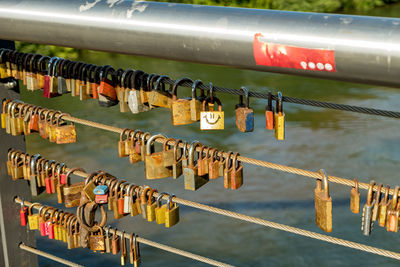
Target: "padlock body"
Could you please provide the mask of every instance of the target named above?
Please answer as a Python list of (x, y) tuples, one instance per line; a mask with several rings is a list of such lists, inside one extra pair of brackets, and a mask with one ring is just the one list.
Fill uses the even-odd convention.
[(323, 231), (328, 232), (332, 232), (332, 198), (330, 197), (326, 197), (325, 194), (324, 190), (320, 190), (316, 188), (315, 191), (315, 219), (316, 223)]
[(223, 130), (224, 128), (224, 111), (201, 111), (200, 118), (200, 129), (203, 130)]
[(252, 132), (254, 129), (254, 113), (253, 109), (244, 107), (239, 107), (235, 109), (236, 117), (236, 125), (240, 132)]

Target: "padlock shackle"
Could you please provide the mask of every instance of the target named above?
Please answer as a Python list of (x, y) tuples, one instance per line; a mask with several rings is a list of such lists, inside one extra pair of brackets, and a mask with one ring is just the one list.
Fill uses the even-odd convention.
[(371, 180), (369, 186), (367, 196), (367, 205), (370, 206), (372, 204), (374, 191), (373, 192), (373, 188), (375, 185), (376, 184), (374, 180)]
[(36, 161), (41, 158), (41, 155), (40, 154), (36, 154), (32, 157), (31, 158), (30, 166), (31, 170), (31, 171), (32, 176), (35, 172)]
[(232, 168), (233, 170), (237, 170), (239, 169), (241, 164), (240, 161), (238, 161), (237, 157), (241, 155), (240, 154), (236, 152), (234, 155), (234, 158), (232, 160)]
[[(165, 75), (161, 75), (161, 76), (160, 75), (153, 73), (152, 74), (148, 74), (146, 81), (146, 86), (148, 91), (152, 91), (154, 89), (153, 87), (154, 79), (156, 79), (156, 82), (157, 82), (160, 77), (162, 76), (166, 76)], [(158, 90), (158, 84), (156, 83), (156, 87)]]
[(189, 154), (188, 157), (188, 165), (192, 167), (194, 166), (194, 152), (196, 151), (196, 147), (201, 145), (199, 141), (193, 141), (190, 146), (188, 154)]
[[(148, 86), (150, 90), (159, 91), (167, 91), (165, 89), (165, 85), (162, 80), (169, 79), (169, 76), (165, 75), (156, 75), (152, 77), (151, 76), (150, 82), (150, 86)], [(154, 79), (157, 79), (155, 87), (153, 87), (154, 83)], [(162, 86), (161, 90), (159, 88), (159, 87), (162, 82)]]
[(180, 160), (183, 156), (183, 151), (179, 159), (177, 157), (177, 150), (179, 146), (179, 143), (183, 143), (184, 142), (180, 139), (176, 139), (178, 140), (175, 140), (175, 145), (174, 143), (173, 149), (174, 161), (176, 162)]
[(243, 102), (243, 95), (239, 95), (239, 105), (241, 106), (245, 105), (246, 106), (244, 107), (249, 108), (249, 93), (247, 89), (247, 88), (242, 86), (240, 89), (242, 91), (243, 91), (245, 99), (245, 104)]
[(130, 76), (136, 71), (132, 69), (128, 69), (126, 70), (122, 73), (121, 78), (120, 86), (126, 88), (130, 85), (128, 84), (130, 81)]
[(380, 183), (377, 188), (376, 195), (376, 202), (375, 202), (377, 206), (380, 202), (381, 198), (381, 190), (383, 186), (383, 185), (384, 184)]
[(395, 210), (398, 202), (398, 198), (399, 190), (400, 187), (398, 186), (396, 186), (394, 190), (393, 196), (392, 199), (392, 209)]
[(167, 151), (168, 142), (170, 141), (174, 141), (176, 139), (172, 138), (166, 138), (163, 143), (163, 151)]
[[(218, 98), (214, 96), (213, 98), (208, 97), (203, 101), (202, 106), (202, 111), (209, 111), (208, 106), (209, 103), (214, 104), (216, 102), (218, 106), (218, 111), (222, 111), (222, 106), (221, 102)], [(206, 106), (207, 106), (207, 110), (206, 110)]]
[(225, 163), (225, 169), (229, 170), (232, 167), (233, 163), (231, 157), (231, 156), (233, 153), (232, 151), (228, 151), (224, 161)]
[(172, 91), (172, 95), (174, 101), (177, 97), (177, 90), (178, 86), (186, 82), (189, 82), (193, 84), (194, 83), (192, 79), (186, 77), (182, 77), (184, 78), (181, 78), (175, 81), (175, 83), (173, 84)]
[(283, 97), (281, 92), (279, 91), (277, 94), (276, 109), (277, 113), (283, 113)]
[[(130, 77), (129, 81), (129, 85), (128, 86), (132, 89), (138, 90), (137, 85), (136, 87), (137, 83), (139, 77), (140, 75), (140, 79), (143, 75), (145, 73), (141, 70), (135, 70)], [(140, 88), (140, 83), (139, 86)]]
[(126, 133), (128, 131), (132, 131), (128, 128), (124, 128), (120, 134), (120, 141), (122, 142), (123, 141), (123, 137)]
[(158, 208), (161, 207), (161, 201), (164, 195), (170, 195), (166, 192), (163, 192), (159, 194), (156, 200), (156, 204)]
[(324, 186), (325, 197), (328, 198), (329, 198), (329, 189), (328, 176), (325, 170), (323, 169), (321, 169), (318, 171), (319, 173), (322, 177), (323, 182)]
[(159, 133), (154, 135), (149, 138), (146, 144), (146, 155), (151, 155), (151, 151), (150, 148), (153, 142), (157, 140), (155, 139), (161, 138), (166, 139), (164, 138), (168, 138), (167, 137)]
[(148, 205), (152, 205), (153, 204), (152, 199), (153, 201), (153, 195), (156, 191), (157, 192), (159, 191), (156, 189), (151, 189), (149, 193), (148, 200), (148, 202), (147, 200)]
[[(203, 82), (202, 81), (198, 79), (199, 80), (195, 80), (192, 85), (192, 99), (196, 99), (197, 98), (196, 91), (199, 86), (203, 85)], [(205, 90), (200, 89), (201, 93), (202, 98), (203, 97), (205, 96), (204, 91)]]
[(66, 185), (69, 186), (70, 186), (70, 178), (71, 177), (68, 177), (76, 171), (85, 172), (86, 174), (86, 171), (82, 168), (74, 167), (70, 169), (66, 174)]
[(173, 194), (171, 194), (168, 199), (167, 202), (167, 208), (166, 206), (168, 212), (171, 208), (170, 204), (171, 205), (172, 198), (176, 196)]

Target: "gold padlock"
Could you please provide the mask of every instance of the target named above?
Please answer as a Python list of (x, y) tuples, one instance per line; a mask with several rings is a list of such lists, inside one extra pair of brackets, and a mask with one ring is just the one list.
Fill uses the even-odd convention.
[(380, 208), (379, 206), (379, 226), (384, 227), (385, 227), (386, 223), (387, 210), (389, 205), (390, 205), (389, 194), (389, 192), (390, 188), (388, 184), (385, 188), (385, 195), (383, 199), (379, 204)]
[(167, 205), (165, 215), (165, 227), (169, 228), (175, 225), (179, 222), (179, 206), (175, 203), (171, 203), (172, 198), (176, 196), (172, 194), (168, 199), (167, 201)]
[(322, 183), (321, 179), (317, 179), (317, 186), (315, 190), (315, 219), (316, 223), (323, 231), (328, 232), (332, 232), (332, 199), (329, 194), (329, 190), (328, 177), (324, 169), (319, 170), (319, 172), (322, 177), (324, 183), (324, 187), (325, 188), (321, 189)]
[(156, 220), (156, 209), (157, 205), (156, 201), (154, 201), (153, 195), (155, 192), (159, 192), (155, 189), (151, 189), (151, 190), (148, 197), (147, 206), (147, 219), (150, 223), (151, 222)]
[(351, 192), (350, 205), (350, 209), (353, 213), (358, 214), (360, 210), (360, 193), (358, 189), (358, 183), (357, 179), (354, 179), (355, 186), (353, 188), (352, 186)]
[(278, 99), (276, 103), (276, 111), (274, 115), (275, 127), (275, 136), (277, 140), (284, 140), (285, 138), (285, 115), (283, 111), (283, 98), (281, 92), (278, 92)]
[(172, 176), (172, 168), (166, 167), (165, 168), (163, 162), (162, 158), (163, 152), (161, 151), (152, 153), (153, 143), (156, 139), (161, 138), (165, 139), (166, 137), (164, 135), (158, 134), (157, 135), (151, 136), (147, 142), (146, 146), (145, 165), (145, 169), (146, 179), (157, 179), (166, 178)]
[[(223, 130), (224, 128), (224, 111), (222, 111), (222, 105), (220, 101), (217, 97), (210, 97), (203, 101), (200, 121), (200, 129), (203, 130)], [(213, 104), (215, 101), (218, 105), (218, 111), (214, 111), (213, 108), (210, 107), (209, 103)], [(213, 110), (208, 110), (211, 109)]]
[(197, 97), (196, 94), (196, 90), (198, 86), (203, 85), (202, 81), (201, 80), (197, 80), (193, 82), (192, 89), (192, 97), (190, 101), (190, 106), (191, 120), (194, 122), (196, 122), (200, 120), (200, 114), (202, 106), (202, 103), (205, 98), (204, 90), (199, 90), (202, 92), (201, 93), (200, 97)]
[(189, 98), (184, 98), (178, 99), (177, 96), (177, 90), (178, 86), (186, 82), (194, 83), (191, 79), (187, 78), (183, 78), (176, 81), (173, 86), (172, 93), (172, 104), (171, 113), (172, 123), (174, 126), (179, 125), (183, 125), (190, 124), (194, 122), (191, 117), (191, 99)]
[(167, 205), (166, 204), (162, 205), (161, 200), (165, 194), (166, 195), (168, 194), (165, 192), (161, 192), (163, 193), (160, 193), (156, 200), (156, 204), (157, 206), (155, 210), (156, 218), (156, 223), (159, 224), (164, 224), (165, 222), (165, 214)]
[[(149, 85), (150, 90), (151, 90), (149, 94), (148, 100), (150, 107), (162, 107), (171, 109), (172, 103), (172, 95), (165, 89), (165, 85), (163, 82), (164, 79), (168, 78), (168, 76), (164, 75), (157, 77), (156, 85), (153, 90), (153, 88), (152, 88), (154, 77), (151, 78)], [(162, 84), (161, 86), (159, 85)]]

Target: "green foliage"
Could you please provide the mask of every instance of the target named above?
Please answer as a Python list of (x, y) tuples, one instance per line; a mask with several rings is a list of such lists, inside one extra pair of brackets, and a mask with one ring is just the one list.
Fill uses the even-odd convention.
[(82, 51), (78, 49), (48, 45), (34, 44), (22, 42), (15, 42), (16, 48), (16, 50), (27, 53), (36, 53), (44, 55), (47, 55), (51, 57), (55, 56), (63, 58), (67, 58), (73, 60), (74, 60), (78, 59), (81, 55)]
[[(224, 6), (247, 7), (251, 8), (272, 9), (296, 11), (315, 12), (334, 12), (343, 10), (347, 11), (351, 10), (362, 11), (370, 10), (381, 5), (399, 2), (400, 0), (175, 0), (172, 2), (205, 5)], [(170, 2), (170, 0), (154, 0), (160, 2)]]

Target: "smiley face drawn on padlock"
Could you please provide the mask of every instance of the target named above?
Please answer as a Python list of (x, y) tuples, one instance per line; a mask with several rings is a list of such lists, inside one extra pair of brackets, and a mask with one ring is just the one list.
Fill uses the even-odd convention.
[[(211, 83), (210, 84), (210, 93), (208, 98), (203, 101), (202, 106), (202, 110), (200, 116), (200, 129), (203, 130), (223, 130), (224, 128), (224, 113), (222, 110), (222, 106), (221, 102), (217, 97), (213, 96), (213, 87)], [(218, 106), (218, 111), (210, 110), (209, 111), (210, 105), (208, 104), (213, 104), (216, 102)]]

